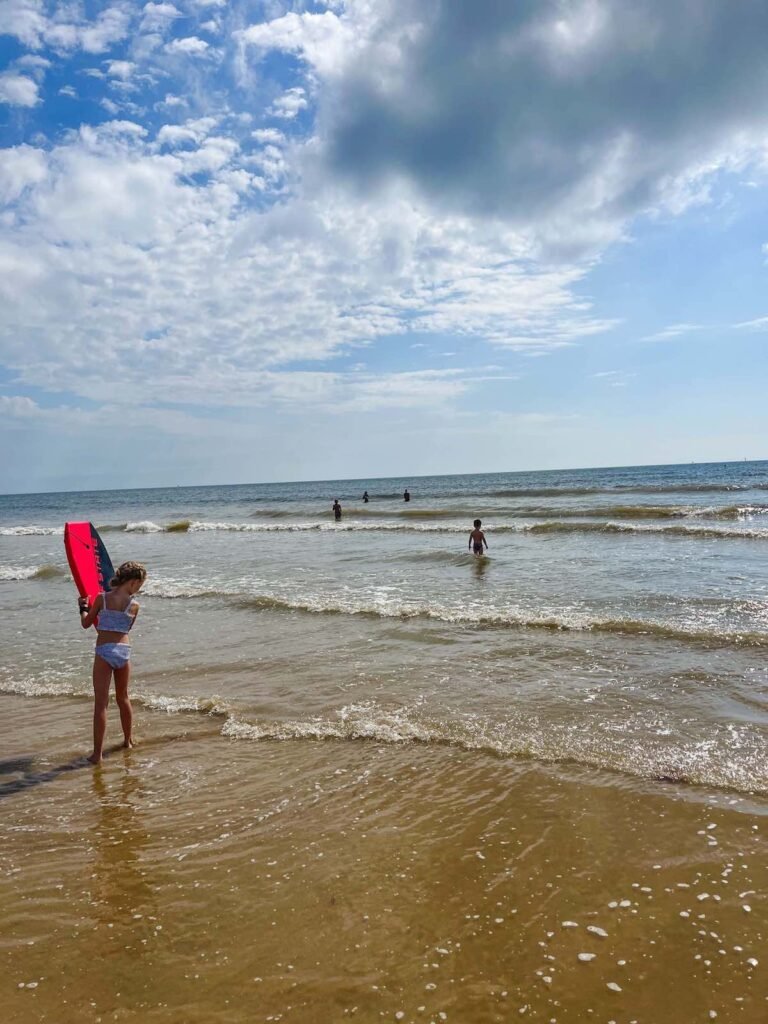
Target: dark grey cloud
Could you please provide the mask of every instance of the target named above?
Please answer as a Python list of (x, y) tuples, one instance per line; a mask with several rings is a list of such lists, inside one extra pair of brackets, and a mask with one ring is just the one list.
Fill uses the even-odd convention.
[(683, 204), (689, 183), (754, 151), (768, 130), (768, 4), (763, 0), (446, 0), (391, 0), (355, 59), (332, 84), (323, 106), (322, 125), (326, 159), (333, 172), (367, 192), (398, 177), (409, 181), (424, 196), (463, 213), (500, 216), (522, 222), (551, 217), (567, 219), (575, 231), (579, 218), (612, 223), (674, 196)]

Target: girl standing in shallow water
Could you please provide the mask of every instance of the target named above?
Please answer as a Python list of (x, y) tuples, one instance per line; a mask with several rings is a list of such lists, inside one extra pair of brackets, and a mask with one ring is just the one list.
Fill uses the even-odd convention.
[(82, 628), (88, 628), (95, 623), (98, 631), (93, 668), (94, 705), (93, 726), (93, 751), (87, 760), (96, 765), (101, 763), (106, 729), (110, 682), (114, 672), (116, 698), (119, 709), (125, 748), (132, 748), (132, 709), (128, 693), (131, 648), (127, 638), (138, 614), (139, 606), (134, 597), (145, 581), (147, 574), (144, 566), (136, 562), (124, 562), (118, 569), (110, 584), (111, 589), (97, 596), (92, 606), (88, 607), (86, 597), (78, 600)]

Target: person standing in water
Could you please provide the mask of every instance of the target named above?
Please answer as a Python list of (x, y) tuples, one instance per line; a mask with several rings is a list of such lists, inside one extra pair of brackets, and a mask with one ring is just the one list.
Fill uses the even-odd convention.
[(369, 501), (369, 495), (367, 491), (366, 489), (362, 497), (362, 501), (367, 504)]
[(341, 520), (342, 516), (342, 508), (339, 502), (338, 498), (336, 498), (333, 504), (332, 509), (334, 513), (335, 519), (337, 522)]
[(404, 492), (403, 497), (404, 502), (409, 502), (410, 500), (410, 494), (407, 487), (406, 488)]
[(468, 548), (472, 548), (473, 552), (475, 556), (482, 556), (484, 552), (483, 544), (487, 551), (488, 545), (484, 532), (481, 530), (482, 522), (480, 519), (474, 519), (474, 528), (469, 537)]
[(81, 597), (78, 602), (82, 627), (86, 629), (95, 624), (98, 632), (93, 667), (94, 708), (93, 715), (93, 750), (88, 759), (94, 765), (102, 764), (111, 678), (114, 674), (116, 696), (124, 738), (123, 746), (130, 749), (133, 745), (132, 728), (132, 709), (128, 693), (131, 648), (127, 638), (138, 614), (139, 606), (135, 596), (146, 580), (146, 569), (139, 562), (124, 562), (118, 569), (110, 584), (110, 590), (97, 595), (92, 606), (88, 607), (87, 598)]

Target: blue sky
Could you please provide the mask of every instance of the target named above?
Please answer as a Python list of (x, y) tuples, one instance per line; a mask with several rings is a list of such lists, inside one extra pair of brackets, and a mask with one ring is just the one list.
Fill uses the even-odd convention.
[(0, 0), (0, 316), (0, 491), (404, 475), (766, 457), (768, 66), (764, 58), (768, 8), (755, 0), (734, 5), (698, 0), (680, 6), (630, 0), (384, 0), (47, 3), (42, 0)]

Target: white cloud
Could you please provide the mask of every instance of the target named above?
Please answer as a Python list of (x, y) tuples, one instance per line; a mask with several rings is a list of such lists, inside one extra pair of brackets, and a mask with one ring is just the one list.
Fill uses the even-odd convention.
[(76, 5), (63, 4), (55, 8), (49, 17), (43, 0), (0, 0), (0, 24), (5, 33), (14, 36), (23, 44), (35, 50), (47, 45), (58, 51), (66, 51), (79, 48), (89, 53), (103, 53), (113, 44), (127, 38), (135, 7), (127, 0), (122, 0), (104, 10), (92, 21), (85, 19)]
[(220, 136), (210, 136), (203, 141), (197, 149), (180, 152), (177, 157), (183, 167), (183, 173), (188, 174), (206, 173), (215, 174), (228, 168), (232, 169), (232, 162), (239, 150), (239, 145), (234, 139)]
[(735, 9), (696, 1), (688, 7), (645, 0), (543, 0), (536, 4), (479, 4), (471, 12), (468, 2), (439, 3), (434, 0), (349, 0), (342, 14), (323, 16), (343, 42), (327, 54), (315, 42), (312, 16), (288, 14), (244, 31), (244, 44), (298, 53), (309, 63), (320, 112), (319, 145), (312, 156), (327, 159), (326, 172), (366, 193), (407, 189), (434, 208), (471, 216), (498, 216), (538, 237), (542, 250), (559, 259), (596, 251), (621, 237), (629, 217), (659, 210), (676, 215), (693, 204), (711, 202), (711, 184), (718, 172), (739, 173), (761, 159), (768, 130), (768, 69), (761, 44), (768, 29), (768, 7), (756, 3)]
[(766, 316), (735, 324), (734, 326), (739, 329), (746, 329), (752, 331), (764, 331), (768, 330), (768, 316)]
[(0, 396), (0, 417), (6, 417), (24, 419), (36, 417), (40, 415), (42, 411), (38, 405), (31, 398), (24, 396)]
[(383, 408), (421, 408), (442, 404), (458, 397), (480, 380), (486, 379), (467, 369), (433, 370), (371, 374), (357, 371), (344, 374), (338, 373), (300, 372), (263, 375), (263, 389), (271, 399), (290, 407), (307, 406), (339, 414), (351, 411), (373, 411)]
[(241, 43), (258, 51), (279, 50), (299, 55), (324, 75), (337, 73), (349, 58), (356, 37), (352, 23), (342, 19), (331, 11), (320, 13), (300, 13), (290, 12), (278, 18), (251, 26), (238, 34)]
[(15, 63), (17, 67), (29, 68), (33, 71), (43, 72), (52, 66), (51, 61), (45, 58), (35, 54), (28, 54), (19, 58)]
[(58, 53), (77, 49), (80, 41), (78, 26), (71, 22), (62, 22), (52, 21), (46, 24), (44, 42)]
[(296, 117), (300, 111), (307, 108), (308, 104), (305, 91), (302, 87), (294, 87), (287, 90), (273, 102), (269, 112), (273, 116), (288, 120)]
[(142, 8), (143, 16), (140, 26), (140, 31), (144, 33), (164, 33), (176, 19), (182, 17), (181, 13), (173, 4), (165, 2), (155, 3), (149, 2)]
[(635, 373), (621, 370), (611, 370), (609, 371), (602, 371), (594, 373), (591, 376), (596, 379), (600, 380), (609, 387), (618, 388), (626, 387), (631, 380), (635, 377)]
[(133, 62), (125, 60), (111, 60), (107, 62), (107, 70), (109, 75), (117, 78), (126, 81), (132, 77), (138, 66)]
[(120, 396), (115, 396), (108, 405), (84, 409), (73, 405), (57, 405), (43, 406), (25, 395), (0, 396), (0, 418), (6, 425), (19, 424), (28, 429), (39, 427), (59, 433), (63, 431), (89, 439), (93, 431), (102, 427), (106, 416), (132, 422), (131, 432), (134, 437), (147, 437), (150, 443), (156, 443), (158, 430), (166, 435), (174, 435), (187, 439), (195, 437), (210, 439), (227, 437), (227, 425), (199, 416), (194, 416), (179, 410), (154, 408), (135, 403), (123, 405)]
[(176, 110), (180, 107), (187, 106), (187, 100), (182, 97), (172, 94), (166, 94), (163, 100), (156, 103), (155, 102), (154, 109), (158, 111), (167, 111)]
[[(556, 266), (531, 274), (515, 262), (526, 253), (525, 241), (500, 223), (478, 225), (459, 217), (437, 218), (399, 197), (371, 202), (328, 189), (304, 200), (297, 195), (257, 211), (242, 204), (242, 196), (265, 185), (249, 171), (248, 155), (209, 118), (163, 127), (155, 138), (136, 122), (122, 120), (82, 131), (49, 151), (32, 149), (22, 155), (29, 168), (15, 179), (19, 218), (0, 240), (0, 301), (5, 311), (0, 337), (5, 363), (27, 384), (99, 400), (110, 380), (121, 379), (151, 400), (251, 407), (257, 401), (278, 400), (301, 380), (290, 371), (292, 361), (318, 360), (389, 335), (410, 331), (481, 335), (500, 345), (540, 352), (605, 326), (572, 291), (584, 270)], [(355, 378), (355, 393), (369, 403), (419, 404), (457, 395), (467, 384), (459, 375), (437, 373)], [(304, 385), (327, 403), (328, 378), (304, 378)], [(351, 392), (336, 381), (331, 389), (333, 404), (352, 402)], [(103, 355), (95, 363), (77, 339), (87, 336)], [(161, 153), (158, 145), (182, 142), (190, 148)], [(204, 184), (192, 177), (203, 171)]]
[(141, 138), (147, 135), (147, 129), (135, 122), (124, 120), (113, 120), (100, 125), (97, 131), (86, 127), (81, 129), (81, 137), (92, 146), (98, 146), (101, 139), (126, 135)]
[(675, 323), (655, 333), (646, 336), (641, 339), (642, 341), (653, 342), (670, 340), (689, 333), (706, 329), (703, 325), (688, 323)]
[(33, 107), (40, 101), (37, 82), (25, 76), (10, 72), (0, 76), (0, 102), (12, 106)]
[(265, 145), (259, 152), (250, 158), (249, 163), (260, 170), (267, 180), (274, 182), (286, 174), (288, 166), (283, 151), (274, 145)]
[(42, 151), (25, 144), (16, 147), (0, 150), (0, 200), (6, 205), (18, 199), (25, 189), (41, 182), (44, 178), (47, 171), (45, 155)]
[(131, 4), (123, 4), (109, 8), (101, 13), (95, 22), (81, 27), (79, 32), (82, 49), (88, 53), (101, 53), (107, 50), (113, 43), (121, 41), (128, 35), (129, 27), (133, 11)]
[(190, 143), (198, 143), (200, 140), (200, 133), (192, 128), (187, 126), (179, 125), (164, 125), (159, 130), (157, 136), (157, 140), (159, 144), (173, 147)]
[(40, 47), (47, 23), (43, 7), (42, 0), (0, 0), (0, 23), (3, 33), (17, 38), (23, 45), (36, 49)]
[(274, 128), (268, 128), (255, 130), (251, 133), (251, 137), (260, 144), (269, 144), (278, 146), (284, 143), (286, 138), (284, 133)]
[(176, 39), (166, 45), (164, 48), (167, 53), (174, 54), (181, 54), (192, 57), (205, 56), (209, 49), (209, 43), (194, 36), (180, 39)]

